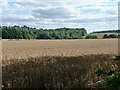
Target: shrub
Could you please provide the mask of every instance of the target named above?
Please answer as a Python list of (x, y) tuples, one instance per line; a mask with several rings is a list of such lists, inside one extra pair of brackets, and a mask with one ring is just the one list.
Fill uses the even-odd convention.
[(111, 34), (110, 33), (109, 38), (117, 38), (118, 37), (117, 34)]
[(109, 35), (105, 34), (104, 33), (103, 38), (109, 38)]
[(97, 35), (88, 35), (84, 38), (87, 39), (97, 39), (98, 38)]

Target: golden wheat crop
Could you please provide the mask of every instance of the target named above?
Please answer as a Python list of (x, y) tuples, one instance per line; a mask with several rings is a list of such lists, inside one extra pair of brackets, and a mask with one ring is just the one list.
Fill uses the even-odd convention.
[(57, 88), (61, 88), (61, 90), (63, 90), (66, 88), (92, 88), (96, 87), (96, 82), (105, 77), (98, 77), (95, 75), (95, 71), (99, 69), (103, 70), (112, 69), (118, 69), (120, 68), (118, 62), (119, 61), (116, 61), (111, 58), (113, 55), (118, 53), (118, 40), (116, 39), (96, 39), (92, 40), (31, 40), (7, 41), (3, 41), (2, 44), (2, 56), (3, 54), (2, 61), (2, 66), (3, 80), (2, 82), (3, 88), (42, 88), (47, 89), (51, 88), (55, 90), (57, 90)]
[(3, 41), (2, 44), (3, 47), (2, 48), (3, 59), (11, 59), (15, 58), (18, 59), (31, 57), (50, 56), (78, 56), (86, 54), (114, 54), (118, 53), (118, 40), (116, 39), (96, 39), (94, 40), (34, 40), (26, 41), (22, 40), (18, 41)]
[[(3, 79), (3, 84), (4, 88), (42, 88), (46, 89), (47, 88), (51, 88), (55, 90), (57, 90), (57, 88), (61, 88), (61, 90), (63, 90), (66, 88), (70, 89), (68, 88), (94, 88), (95, 85), (96, 87), (96, 83), (98, 80), (102, 80), (103, 77), (98, 77), (95, 73), (95, 71), (99, 69), (104, 70), (115, 69), (119, 68), (118, 63), (118, 61), (112, 60), (111, 55), (86, 55), (82, 56), (71, 57), (49, 56), (32, 58), (28, 58), (28, 62), (26, 59), (21, 59), (20, 61), (22, 62), (14, 62), (13, 64), (13, 60), (12, 58), (11, 62), (9, 65), (3, 66), (3, 76), (2, 81)], [(18, 61), (18, 59), (14, 59), (16, 61)], [(84, 89), (79, 89), (82, 90)], [(98, 90), (97, 88), (96, 90)]]

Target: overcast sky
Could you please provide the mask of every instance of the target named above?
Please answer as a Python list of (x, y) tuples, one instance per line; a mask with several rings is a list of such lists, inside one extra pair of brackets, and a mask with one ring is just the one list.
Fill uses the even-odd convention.
[(104, 30), (108, 30), (117, 29), (118, 27), (118, 1), (120, 0), (2, 0), (1, 6), (0, 10), (2, 10), (2, 12), (0, 12), (0, 17), (2, 17), (2, 20), (0, 19), (3, 22), (0, 22), (0, 24), (9, 26), (18, 25), (20, 26), (25, 25), (32, 27), (41, 28), (60, 28), (64, 27), (75, 28), (85, 28), (89, 31), (88, 32)]

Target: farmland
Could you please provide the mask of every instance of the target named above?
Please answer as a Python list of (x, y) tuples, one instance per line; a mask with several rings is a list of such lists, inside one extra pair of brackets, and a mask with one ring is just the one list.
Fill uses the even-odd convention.
[(2, 42), (3, 48), (3, 59), (6, 58), (4, 59), (23, 58), (33, 57), (42, 56), (77, 56), (86, 54), (116, 54), (118, 49), (118, 40), (116, 39), (98, 39), (90, 40), (86, 40), (82, 39), (84, 40), (33, 40), (27, 41), (23, 40), (17, 41), (4, 41)]
[(118, 61), (114, 61), (111, 57), (119, 52), (118, 51), (118, 40), (116, 39), (96, 39), (92, 40), (91, 39), (87, 40), (13, 40), (3, 40), (2, 45), (3, 45), (2, 50), (3, 57), (2, 61), (3, 71), (3, 87), (6, 88), (58, 88), (63, 88), (61, 89), (70, 88), (92, 88), (97, 87), (96, 84), (97, 81), (102, 79), (102, 77), (98, 77), (94, 74), (97, 69), (101, 69), (105, 70), (113, 68), (117, 69), (119, 68)]

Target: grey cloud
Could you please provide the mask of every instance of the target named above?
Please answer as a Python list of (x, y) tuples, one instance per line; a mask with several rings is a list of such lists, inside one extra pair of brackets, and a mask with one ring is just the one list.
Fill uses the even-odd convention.
[(108, 17), (96, 18), (87, 18), (81, 19), (67, 20), (64, 22), (68, 23), (87, 23), (100, 22), (112, 22), (117, 21), (118, 17), (116, 16), (112, 17)]
[(99, 8), (99, 6), (92, 5), (94, 6), (90, 6), (80, 7), (78, 9), (85, 13), (93, 13), (102, 14), (115, 15), (117, 14), (117, 7), (113, 6), (107, 7), (109, 6), (102, 6), (102, 4)]
[(117, 15), (117, 12), (119, 11), (111, 10), (106, 10), (105, 13), (111, 15)]
[(29, 8), (33, 8), (31, 9), (38, 7), (36, 8), (40, 8), (44, 7), (45, 8), (51, 6), (51, 4), (49, 3), (43, 2), (39, 3), (27, 2), (17, 2), (14, 4), (17, 4), (23, 7), (25, 7), (29, 9)]
[(88, 13), (92, 12), (90, 13), (96, 12), (94, 13), (98, 13), (102, 12), (102, 10), (97, 8), (88, 8), (90, 7), (87, 8), (83, 9), (85, 8), (79, 10), (83, 10), (81, 11)]
[(67, 18), (71, 17), (70, 14), (70, 13), (71, 12), (67, 11), (68, 10), (63, 7), (57, 7), (55, 8), (43, 9), (39, 9), (33, 10), (33, 16), (36, 18), (47, 18), (51, 19), (58, 18)]
[(35, 19), (31, 19), (31, 18), (26, 19), (22, 18), (24, 19), (16, 18), (2, 18), (2, 22), (4, 23), (5, 22), (28, 22), (37, 21)]

